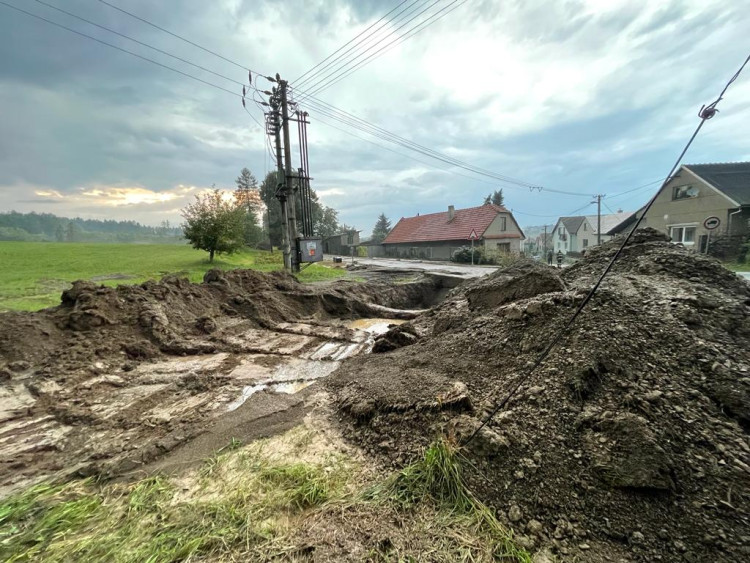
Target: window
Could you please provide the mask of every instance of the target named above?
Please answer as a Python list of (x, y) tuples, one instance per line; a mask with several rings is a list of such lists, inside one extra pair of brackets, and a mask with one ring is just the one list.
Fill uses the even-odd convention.
[(502, 231), (506, 231), (507, 223), (507, 218), (505, 217), (500, 217), (500, 230)]
[(354, 234), (353, 232), (349, 232), (347, 235), (347, 244), (351, 246), (354, 242)]
[(509, 253), (510, 251), (510, 243), (502, 243), (498, 242), (497, 245), (497, 250), (500, 252), (505, 253)]
[(583, 227), (584, 232), (588, 231), (587, 230), (587, 224), (584, 220)]
[(584, 239), (583, 238), (582, 243), (583, 248), (587, 248), (589, 243), (588, 239)]
[(563, 229), (559, 229), (561, 230), (558, 230), (558, 236), (559, 240), (566, 240), (566, 235)]
[(696, 227), (694, 226), (675, 226), (670, 228), (670, 236), (673, 242), (680, 243), (687, 245), (691, 245), (695, 243)]
[(684, 185), (682, 186), (677, 186), (673, 188), (673, 200), (687, 199), (697, 197), (699, 192), (698, 188), (690, 185)]

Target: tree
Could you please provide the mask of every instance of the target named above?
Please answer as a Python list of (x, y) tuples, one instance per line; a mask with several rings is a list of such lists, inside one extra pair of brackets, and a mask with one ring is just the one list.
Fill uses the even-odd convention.
[(244, 245), (245, 219), (246, 211), (244, 207), (237, 204), (235, 199), (227, 200), (222, 196), (222, 192), (214, 187), (212, 191), (203, 195), (196, 195), (196, 201), (184, 208), (181, 213), (186, 222), (182, 225), (184, 235), (194, 248), (209, 252), (211, 263), (216, 253), (225, 253), (230, 254), (240, 249)]
[(377, 243), (381, 243), (387, 236), (391, 228), (391, 224), (390, 220), (386, 217), (384, 213), (381, 213), (374, 227), (371, 238), (372, 242)]
[(490, 203), (499, 206), (504, 206), (504, 197), (502, 188), (497, 190), (485, 197), (484, 204), (486, 205)]
[(67, 224), (65, 235), (66, 242), (75, 242), (79, 240), (81, 232), (81, 230), (75, 222), (71, 221)]
[(63, 224), (58, 224), (55, 231), (55, 240), (58, 242), (64, 242), (66, 238), (65, 228), (61, 225)]
[(320, 221), (316, 226), (315, 230), (318, 235), (325, 238), (337, 234), (340, 230), (338, 222), (338, 212), (331, 207), (323, 206)]
[(263, 236), (262, 228), (259, 226), (257, 217), (259, 196), (258, 191), (258, 184), (256, 179), (249, 169), (245, 167), (235, 181), (237, 187), (234, 193), (236, 204), (245, 210), (244, 225), (244, 240), (246, 245), (251, 246), (255, 246), (262, 240)]
[(260, 186), (260, 196), (266, 207), (266, 215), (263, 219), (265, 229), (268, 234), (270, 242), (273, 246), (280, 246), (282, 242), (282, 216), (280, 203), (276, 197), (276, 191), (278, 187), (278, 171), (272, 171), (267, 174)]
[(251, 210), (255, 211), (256, 204), (256, 200), (250, 190), (258, 190), (258, 184), (257, 180), (247, 167), (246, 167), (241, 170), (240, 176), (237, 177), (235, 181), (237, 187), (235, 191), (235, 197), (240, 205), (245, 205), (249, 212)]

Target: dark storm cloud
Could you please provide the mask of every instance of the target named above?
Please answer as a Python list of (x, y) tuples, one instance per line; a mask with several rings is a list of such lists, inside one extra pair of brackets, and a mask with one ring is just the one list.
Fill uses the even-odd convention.
[[(324, 93), (320, 97), (413, 140), (484, 167), (541, 184), (584, 191), (625, 189), (656, 178), (700, 105), (717, 92), (717, 84), (734, 70), (737, 49), (749, 16), (733, 5), (692, 1), (615, 3), (471, 0), (440, 23)], [(270, 166), (261, 131), (240, 107), (240, 98), (0, 6), (0, 105), (4, 108), (0, 141), (0, 207), (57, 208), (100, 216), (133, 213), (132, 218), (157, 222), (169, 218), (193, 192), (176, 190), (178, 185), (231, 187), (241, 167), (249, 166), (260, 179)], [(396, 5), (397, 1), (247, 0), (156, 2), (149, 0), (111, 1), (255, 70), (295, 78)], [(341, 219), (367, 229), (381, 210), (394, 217), (480, 203), (484, 194), (503, 184), (445, 172), (443, 163), (430, 161), (433, 167), (399, 155), (407, 150), (373, 138), (389, 151), (325, 127), (311, 110), (311, 169), (325, 203), (341, 209)], [(244, 83), (247, 72), (93, 0), (44, 0)], [(238, 93), (240, 86), (82, 23), (32, 1), (7, 0), (13, 4)], [(552, 213), (581, 205), (571, 197), (551, 200), (507, 184), (506, 200), (524, 212)], [(701, 159), (730, 160), (748, 156), (720, 122), (707, 134)], [(81, 188), (144, 189), (147, 202), (117, 207), (81, 197)], [(458, 63), (431, 60), (436, 51), (446, 55), (479, 38), (476, 49)], [(750, 115), (747, 105), (726, 108), (732, 116)], [(35, 189), (60, 192), (61, 198), (34, 197)], [(251, 102), (248, 108), (260, 119), (260, 113)], [(171, 198), (157, 203), (159, 193)]]

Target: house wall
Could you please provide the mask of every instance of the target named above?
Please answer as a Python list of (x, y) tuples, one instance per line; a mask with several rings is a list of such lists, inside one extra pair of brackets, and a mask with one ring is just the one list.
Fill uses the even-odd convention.
[[(502, 250), (509, 244), (508, 251), (512, 253), (520, 253), (521, 249), (521, 232), (516, 222), (510, 213), (499, 213), (488, 227), (484, 233), (484, 246), (486, 250)], [(501, 237), (505, 235), (512, 235), (507, 239), (492, 237)]]
[[(679, 174), (663, 188), (657, 196), (651, 208), (641, 223), (640, 227), (651, 227), (670, 235), (670, 227), (677, 226), (696, 227), (696, 234), (693, 243), (685, 243), (685, 247), (700, 250), (701, 236), (706, 236), (710, 232), (702, 225), (705, 219), (712, 216), (718, 217), (721, 221), (721, 225), (710, 233), (711, 238), (727, 234), (730, 213), (738, 208), (725, 196), (688, 171), (682, 169)], [(673, 197), (674, 187), (690, 185), (699, 189), (696, 197), (675, 200)], [(737, 220), (744, 215), (740, 213), (732, 218), (733, 231), (738, 235), (740, 229), (747, 229), (747, 215), (744, 220)]]
[(419, 259), (448, 261), (456, 250), (464, 246), (470, 246), (471, 242), (463, 240), (456, 240), (454, 241), (426, 242), (416, 243), (383, 244), (385, 255), (389, 257)]

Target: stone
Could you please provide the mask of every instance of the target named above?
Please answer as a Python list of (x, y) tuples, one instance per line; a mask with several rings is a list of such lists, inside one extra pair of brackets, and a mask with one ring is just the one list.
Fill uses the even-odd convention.
[(531, 519), (527, 524), (526, 528), (529, 533), (533, 535), (539, 535), (543, 532), (543, 527), (542, 523), (535, 519)]
[(521, 510), (519, 506), (514, 504), (510, 508), (508, 511), (508, 519), (512, 522), (517, 522), (521, 520), (523, 515)]

